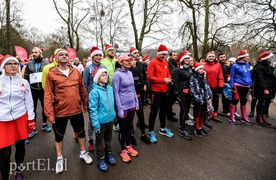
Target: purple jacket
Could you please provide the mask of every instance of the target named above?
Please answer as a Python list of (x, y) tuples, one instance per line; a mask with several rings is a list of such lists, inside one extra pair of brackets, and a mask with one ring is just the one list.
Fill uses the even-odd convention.
[(114, 94), (116, 104), (118, 113), (119, 118), (120, 117), (124, 116), (124, 110), (127, 110), (135, 108), (136, 106), (139, 107), (138, 100), (136, 94), (134, 83), (134, 81), (132, 73), (128, 70), (124, 70), (119, 68), (120, 69), (117, 69), (113, 76), (112, 83)]

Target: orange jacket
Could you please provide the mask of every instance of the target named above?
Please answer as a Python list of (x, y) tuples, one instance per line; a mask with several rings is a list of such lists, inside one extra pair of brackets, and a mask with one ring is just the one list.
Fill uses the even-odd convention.
[(208, 63), (204, 64), (204, 70), (206, 73), (206, 78), (209, 85), (211, 89), (215, 89), (219, 87), (224, 87), (224, 79), (221, 66), (218, 62), (206, 62)]
[(148, 66), (147, 73), (147, 77), (150, 82), (150, 88), (152, 91), (159, 92), (167, 92), (168, 88), (168, 84), (166, 84), (164, 80), (166, 78), (170, 78), (171, 80), (171, 75), (169, 70), (168, 63), (166, 60), (161, 60), (160, 58), (156, 57), (153, 59), (152, 59)]
[[(44, 92), (44, 110), (47, 117), (50, 122), (53, 122), (55, 119), (55, 117), (64, 117), (78, 114), (82, 112), (82, 104), (84, 111), (87, 111), (88, 103), (88, 97), (81, 74), (77, 69), (70, 66), (69, 69), (69, 77), (67, 77), (56, 67), (51, 68), (47, 76), (46, 81)], [(54, 97), (54, 102), (52, 102), (52, 94)]]

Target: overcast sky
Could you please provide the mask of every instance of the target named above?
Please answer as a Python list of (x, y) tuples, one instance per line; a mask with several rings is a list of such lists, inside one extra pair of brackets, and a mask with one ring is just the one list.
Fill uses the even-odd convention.
[(57, 27), (59, 26), (58, 21), (59, 23), (59, 17), (57, 13), (54, 9), (52, 0), (19, 0), (24, 3), (23, 4), (22, 10), (24, 15), (24, 19), (26, 24), (26, 27), (35, 27), (45, 33), (50, 33), (54, 32)]

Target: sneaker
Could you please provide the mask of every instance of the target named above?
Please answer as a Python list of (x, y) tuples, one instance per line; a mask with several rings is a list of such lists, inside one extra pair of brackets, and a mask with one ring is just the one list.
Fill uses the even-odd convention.
[(248, 125), (252, 126), (254, 124), (252, 122), (243, 118), (241, 118), (241, 122), (246, 123)]
[(237, 125), (238, 123), (237, 124), (236, 120), (230, 118), (228, 119), (231, 124), (233, 125)]
[(190, 120), (194, 120), (194, 117), (189, 113), (188, 112), (188, 116)]
[(89, 152), (93, 152), (95, 150), (95, 146), (93, 145), (88, 145), (88, 150)]
[(148, 136), (146, 135), (142, 135), (140, 138), (140, 140), (146, 143), (147, 144), (151, 144), (151, 142)]
[(190, 120), (185, 120), (185, 123), (190, 126), (194, 126), (194, 121), (189, 119)]
[(250, 117), (254, 117), (254, 113), (255, 112), (251, 111), (248, 116)]
[(174, 135), (171, 131), (171, 130), (165, 127), (166, 128), (160, 128), (159, 133), (159, 134), (164, 135), (168, 137), (173, 137)]
[(127, 150), (122, 150), (120, 154), (121, 157), (124, 163), (125, 161), (127, 163), (131, 161), (131, 159), (128, 154)]
[(64, 163), (63, 159), (58, 159), (56, 163), (56, 167), (55, 168), (56, 174), (62, 173), (64, 170)]
[(208, 132), (202, 128), (203, 129), (200, 129), (202, 135), (206, 136), (207, 134), (208, 136)]
[(46, 132), (50, 132), (52, 130), (51, 127), (48, 126), (48, 124), (44, 124), (42, 127), (42, 130)]
[[(178, 133), (181, 133), (182, 131), (180, 125), (178, 128)], [(190, 134), (192, 133), (192, 131), (188, 129), (186, 129), (184, 130)]]
[(202, 137), (203, 134), (202, 133), (199, 129), (195, 129), (197, 130), (194, 130), (194, 134), (198, 137)]
[(131, 144), (133, 145), (137, 145), (137, 142), (135, 137), (133, 136), (135, 135), (131, 135)]
[(35, 128), (34, 131), (33, 130), (30, 134), (29, 132), (28, 138), (33, 138), (38, 132)]
[(78, 133), (75, 132), (74, 135), (74, 139), (77, 140), (78, 140)]
[(212, 125), (208, 123), (205, 121), (204, 124), (204, 126), (210, 128), (208, 129), (212, 129)]
[(27, 139), (25, 139), (25, 145), (29, 144), (29, 140)]
[(109, 164), (113, 166), (117, 165), (116, 164), (116, 161), (112, 154), (113, 153), (107, 153), (106, 155), (106, 159)]
[(97, 164), (97, 165), (101, 171), (105, 172), (108, 171), (108, 167), (104, 160), (105, 159), (98, 159)]
[(24, 177), (21, 171), (18, 172), (17, 170), (14, 174), (14, 179), (17, 180), (24, 180)]
[(202, 130), (203, 128), (205, 131), (209, 131), (211, 129), (206, 126), (203, 126)]
[(90, 157), (88, 152), (83, 153), (85, 154), (80, 154), (79, 157), (80, 159), (85, 161), (86, 164), (91, 164), (93, 161), (91, 157)]
[(229, 111), (226, 115), (229, 117), (230, 117), (230, 113)]
[(236, 117), (240, 118), (241, 116), (236, 112), (234, 113), (235, 117)]
[(155, 135), (154, 131), (150, 131), (149, 134), (149, 138), (152, 143), (157, 143), (156, 135)]
[(175, 117), (171, 115), (172, 116), (168, 116), (167, 119), (173, 122), (177, 122), (177, 118), (175, 118)]
[(113, 125), (113, 130), (118, 132), (120, 130), (119, 125), (120, 124), (115, 125), (114, 123)]
[(180, 137), (182, 137), (187, 140), (192, 140), (192, 138), (189, 133), (185, 130), (182, 131), (178, 133)]
[(130, 146), (126, 146), (126, 149), (129, 154), (134, 157), (138, 156), (138, 152), (132, 148), (131, 144)]

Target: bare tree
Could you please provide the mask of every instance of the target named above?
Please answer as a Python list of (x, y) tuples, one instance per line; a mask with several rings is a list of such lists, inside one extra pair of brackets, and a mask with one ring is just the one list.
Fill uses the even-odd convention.
[(54, 0), (53, 1), (55, 8), (55, 9), (62, 20), (66, 24), (68, 37), (69, 41), (70, 47), (75, 49), (77, 53), (78, 52), (80, 47), (80, 38), (79, 31), (78, 31), (82, 23), (89, 13), (89, 9), (87, 9), (85, 5), (82, 5), (80, 0), (79, 1), (71, 0), (63, 0), (66, 5), (66, 6), (58, 4), (58, 1), (60, 4), (60, 1)]

